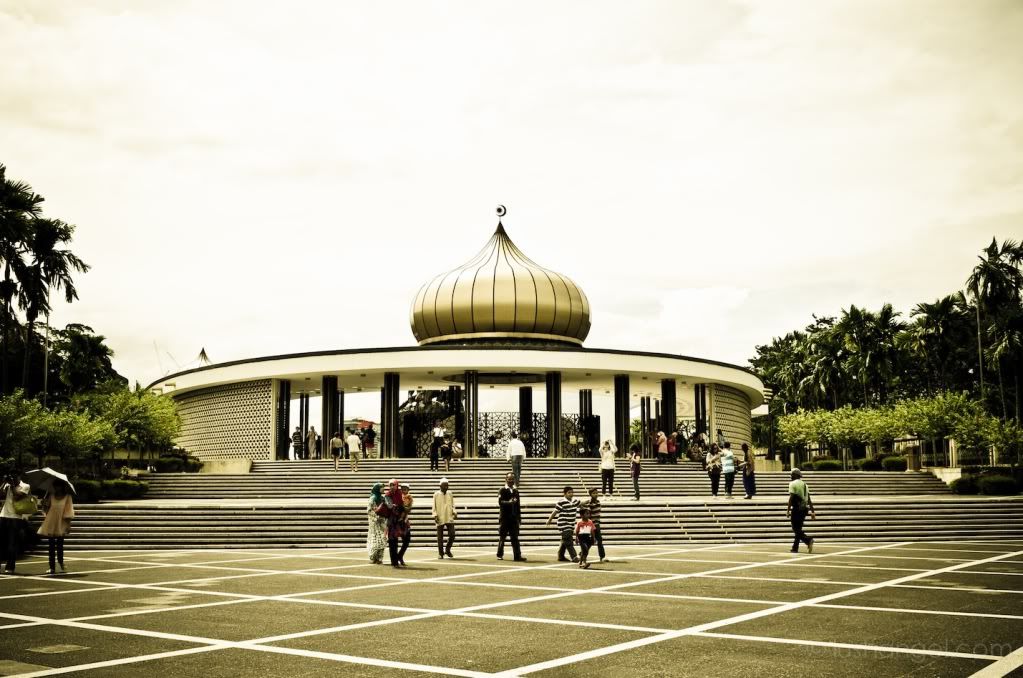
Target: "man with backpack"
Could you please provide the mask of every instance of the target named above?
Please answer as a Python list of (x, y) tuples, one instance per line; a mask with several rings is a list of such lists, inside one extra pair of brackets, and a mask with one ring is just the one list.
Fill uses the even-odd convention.
[(811, 519), (815, 519), (815, 514), (809, 490), (806, 484), (802, 479), (800, 469), (794, 467), (791, 472), (791, 481), (788, 487), (789, 495), (787, 510), (787, 517), (791, 522), (794, 538), (791, 553), (797, 553), (801, 541), (806, 544), (809, 553), (813, 552), (814, 539), (808, 536), (803, 530), (803, 525), (808, 513)]

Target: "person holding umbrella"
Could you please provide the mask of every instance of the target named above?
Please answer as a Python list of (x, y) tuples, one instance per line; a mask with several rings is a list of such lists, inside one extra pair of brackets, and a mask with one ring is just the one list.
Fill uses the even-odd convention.
[(63, 555), (64, 540), (70, 529), (71, 522), (75, 515), (71, 495), (75, 490), (65, 475), (48, 468), (29, 471), (25, 477), (33, 487), (46, 492), (43, 502), (44, 520), (38, 531), (38, 535), (49, 538), (49, 568), (46, 574), (51, 575), (56, 572), (56, 567), (59, 563), (61, 572), (66, 572)]
[(25, 523), (32, 513), (36, 511), (34, 499), (30, 494), (31, 487), (12, 475), (5, 478), (0, 488), (0, 492), (4, 497), (3, 507), (0, 511), (0, 534), (3, 538), (0, 542), (6, 550), (6, 558), (4, 570), (4, 574), (14, 575), (16, 559), (20, 546)]

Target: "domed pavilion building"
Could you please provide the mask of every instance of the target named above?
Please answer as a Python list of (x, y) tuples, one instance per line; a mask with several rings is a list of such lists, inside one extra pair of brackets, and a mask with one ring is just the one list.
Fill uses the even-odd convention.
[[(632, 409), (638, 405), (643, 430), (686, 433), (722, 431), (734, 444), (751, 441), (751, 410), (763, 403), (763, 383), (748, 369), (715, 361), (670, 354), (583, 347), (591, 326), (591, 308), (584, 290), (568, 276), (536, 264), (511, 241), (500, 221), (493, 236), (472, 260), (428, 280), (414, 296), (409, 323), (419, 346), (335, 350), (264, 357), (209, 365), (172, 374), (150, 385), (178, 402), (182, 423), (179, 445), (204, 460), (289, 458), (292, 400), (299, 402), (299, 426), (307, 430), (310, 397), (322, 397), (322, 417), (318, 427), (325, 441), (343, 426), (345, 393), (380, 392), (379, 455), (385, 458), (424, 455), (434, 418), (442, 418), (462, 443), (467, 458), (478, 456), (514, 431), (522, 432), (531, 456), (559, 457), (597, 448), (602, 428), (593, 408), (593, 392), (614, 397), (613, 433), (605, 431), (623, 451), (628, 445)], [(518, 412), (492, 413), (479, 411), (479, 389), (518, 389)], [(565, 391), (578, 395), (578, 413), (562, 412)], [(534, 411), (533, 388), (543, 388), (543, 411)], [(401, 392), (412, 392), (402, 405)]]

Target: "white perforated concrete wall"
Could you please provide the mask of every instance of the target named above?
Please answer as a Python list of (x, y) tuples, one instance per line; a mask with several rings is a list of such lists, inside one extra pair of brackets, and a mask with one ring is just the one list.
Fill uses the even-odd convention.
[(271, 380), (267, 379), (221, 385), (190, 392), (174, 398), (178, 404), (182, 427), (176, 444), (202, 460), (218, 460), (239, 459), (268, 460), (273, 458), (273, 441), (274, 394)]
[(743, 443), (750, 443), (752, 436), (751, 413), (750, 400), (744, 393), (732, 387), (714, 384), (713, 400), (711, 440), (713, 440), (716, 429), (721, 428), (727, 440), (731, 442), (735, 450)]

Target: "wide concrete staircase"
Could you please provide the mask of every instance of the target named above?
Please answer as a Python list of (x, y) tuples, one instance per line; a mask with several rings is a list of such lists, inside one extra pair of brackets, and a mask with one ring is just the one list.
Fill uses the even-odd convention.
[[(364, 506), (332, 506), (313, 500), (291, 505), (254, 504), (250, 506), (162, 506), (146, 502), (76, 506), (75, 530), (65, 545), (68, 550), (96, 549), (362, 547), (366, 537), (366, 512)], [(808, 531), (824, 540), (896, 540), (1023, 539), (1023, 501), (1018, 499), (932, 498), (827, 499), (817, 497), (817, 520), (809, 523)], [(783, 498), (753, 502), (737, 500), (638, 502), (617, 499), (604, 503), (603, 522), (606, 540), (611, 544), (660, 544), (738, 542), (779, 542), (791, 539)], [(458, 545), (491, 546), (497, 542), (497, 507), (492, 503), (483, 504), (458, 502)], [(522, 541), (527, 545), (554, 545), (558, 538), (555, 528), (543, 526), (551, 508), (546, 505), (523, 506)], [(420, 493), (413, 515), (414, 545), (429, 546), (435, 542), (429, 512), (429, 493)]]
[[(446, 475), (456, 496), (463, 499), (492, 497), (510, 467), (506, 461), (485, 459), (453, 462), (449, 472), (430, 472), (427, 459), (406, 460), (362, 460), (358, 473), (349, 472), (347, 462), (342, 461), (341, 470), (333, 472), (333, 461), (305, 461), (255, 462), (251, 473), (234, 475), (180, 474), (151, 474), (146, 478), (150, 485), (147, 499), (236, 499), (240, 500), (283, 499), (295, 497), (352, 500), (367, 498), (373, 483), (395, 478), (410, 484), (421, 493), (435, 489), (439, 478)], [(929, 473), (857, 472), (808, 472), (804, 475), (815, 495), (870, 496), (949, 495), (948, 486)], [(572, 485), (578, 491), (601, 486), (597, 459), (531, 460), (525, 462), (520, 489), (525, 497), (558, 497), (564, 485)], [(708, 478), (698, 463), (686, 461), (675, 465), (660, 465), (647, 460), (641, 471), (641, 488), (644, 496), (708, 496), (710, 491)], [(757, 472), (758, 494), (762, 496), (786, 496), (789, 474), (782, 472)], [(627, 462), (620, 461), (616, 473), (616, 496), (631, 496), (631, 481)], [(741, 478), (736, 477), (736, 493), (742, 494)]]

